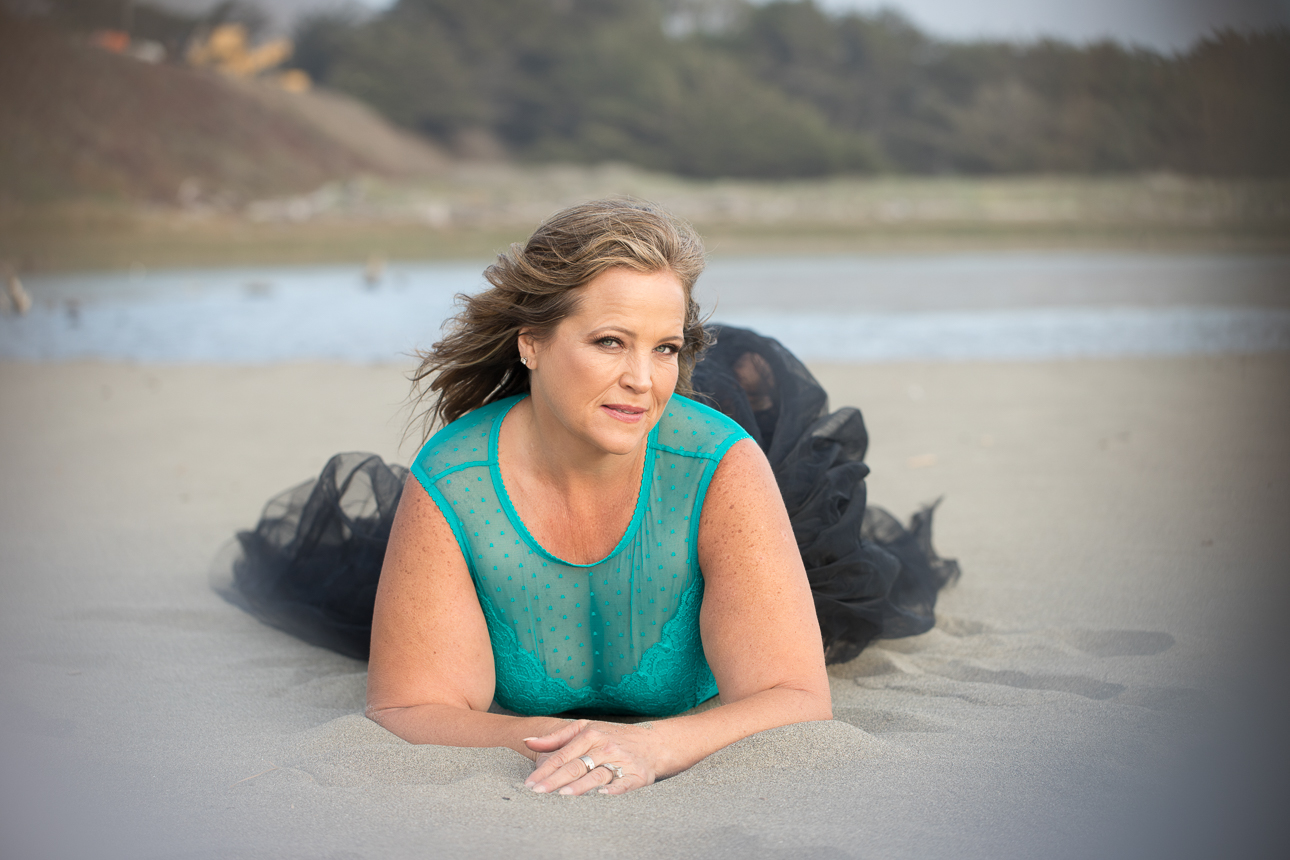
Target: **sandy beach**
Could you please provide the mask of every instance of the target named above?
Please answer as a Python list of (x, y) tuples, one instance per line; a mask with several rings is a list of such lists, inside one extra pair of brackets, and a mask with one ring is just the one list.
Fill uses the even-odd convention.
[(534, 796), (521, 786), (530, 764), (512, 751), (412, 747), (362, 717), (365, 665), (308, 646), (262, 625), (213, 594), (206, 577), (219, 548), (275, 493), (315, 474), (333, 452), (364, 449), (407, 463), (416, 440), (401, 445), (405, 367), (314, 364), (243, 367), (0, 363), (0, 588), (0, 850), (6, 858), (452, 857), (1025, 858), (1261, 856), (1284, 826), (1273, 814), (1286, 795), (1284, 721), (1286, 561), (1290, 556), (1290, 355), (1158, 359), (813, 366), (836, 405), (860, 405), (871, 431), (869, 500), (903, 517), (938, 497), (936, 548), (961, 562), (963, 579), (941, 597), (936, 629), (920, 637), (882, 642), (832, 672), (835, 720), (776, 729), (737, 743), (682, 774), (621, 798)]

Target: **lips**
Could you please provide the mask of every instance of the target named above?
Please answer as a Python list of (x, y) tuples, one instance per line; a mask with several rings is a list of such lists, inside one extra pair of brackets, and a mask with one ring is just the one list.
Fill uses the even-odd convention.
[(628, 423), (635, 423), (639, 421), (644, 417), (648, 410), (644, 407), (639, 407), (626, 404), (604, 404), (601, 408), (611, 416), (618, 420)]

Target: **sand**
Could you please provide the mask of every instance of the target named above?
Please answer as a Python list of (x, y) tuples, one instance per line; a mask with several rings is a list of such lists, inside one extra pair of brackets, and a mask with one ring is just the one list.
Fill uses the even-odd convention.
[(0, 854), (6, 858), (217, 857), (618, 857), (1025, 858), (1257, 856), (1284, 827), (1274, 813), (1286, 795), (1284, 581), (1290, 550), (1290, 355), (1000, 364), (909, 364), (815, 367), (836, 403), (862, 406), (872, 434), (870, 500), (903, 516), (938, 496), (937, 548), (962, 562), (963, 580), (944, 594), (930, 634), (880, 643), (832, 672), (835, 720), (776, 729), (739, 742), (680, 775), (620, 798), (536, 796), (521, 787), (529, 763), (511, 751), (411, 747), (363, 718), (364, 665), (293, 641), (224, 603), (207, 588), (207, 571), (220, 546), (274, 493), (315, 473), (332, 452), (367, 449), (406, 463), (414, 444), (401, 445), (402, 368), (309, 364), (254, 368), (161, 367), (101, 364), (0, 365)]

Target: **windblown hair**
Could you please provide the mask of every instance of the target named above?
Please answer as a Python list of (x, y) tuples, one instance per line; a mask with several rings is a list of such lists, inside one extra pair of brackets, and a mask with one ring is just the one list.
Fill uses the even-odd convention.
[(653, 204), (629, 197), (583, 203), (555, 214), (540, 225), (525, 245), (514, 244), (483, 272), (492, 287), (474, 295), (458, 294), (460, 312), (448, 322), (446, 337), (418, 355), (422, 363), (412, 376), (414, 423), (421, 421), (424, 441), (438, 424), (447, 424), (484, 405), (529, 390), (529, 373), (519, 362), (518, 336), (524, 329), (540, 340), (550, 336), (558, 324), (577, 310), (578, 290), (606, 270), (620, 267), (644, 273), (670, 271), (679, 278), (686, 296), (684, 343), (679, 354), (678, 394), (691, 395), (691, 373), (708, 340), (692, 290), (706, 263), (702, 241), (691, 227)]

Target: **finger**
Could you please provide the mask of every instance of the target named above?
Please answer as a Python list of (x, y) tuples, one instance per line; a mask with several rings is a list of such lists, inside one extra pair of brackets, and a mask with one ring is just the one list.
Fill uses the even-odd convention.
[(573, 765), (571, 775), (556, 784), (548, 784), (544, 790), (553, 790), (584, 774), (587, 766), (577, 759), (603, 740), (603, 736), (596, 730), (588, 728), (587, 721), (576, 721), (573, 725), (575, 733), (568, 743), (554, 751), (539, 754), (537, 766), (525, 782), (526, 787), (533, 788), (539, 783), (548, 780), (562, 768)]
[(611, 795), (620, 795), (636, 788), (642, 787), (649, 783), (643, 778), (634, 774), (624, 774), (623, 778), (613, 780), (599, 789), (599, 793)]
[(556, 730), (543, 736), (533, 737), (523, 739), (524, 743), (532, 750), (540, 752), (552, 752), (569, 743), (588, 723), (584, 720), (575, 720), (567, 723)]
[[(589, 768), (579, 757), (567, 748), (551, 755), (552, 759), (536, 770), (525, 783), (537, 793), (544, 793), (559, 790), (589, 774)], [(539, 775), (540, 771), (555, 764), (557, 757), (568, 758), (563, 764), (553, 767), (547, 775)]]
[[(582, 752), (571, 747), (564, 747), (554, 752), (542, 754), (533, 771), (525, 781), (526, 787), (535, 788), (540, 783), (550, 779), (557, 773), (573, 765), (573, 778), (580, 776), (585, 772), (586, 766), (578, 757)], [(543, 790), (550, 790), (566, 783), (568, 778), (556, 785), (547, 784)]]
[(562, 795), (581, 795), (591, 791), (605, 787), (613, 778), (613, 774), (604, 767), (594, 767), (590, 772), (559, 789), (558, 793)]

